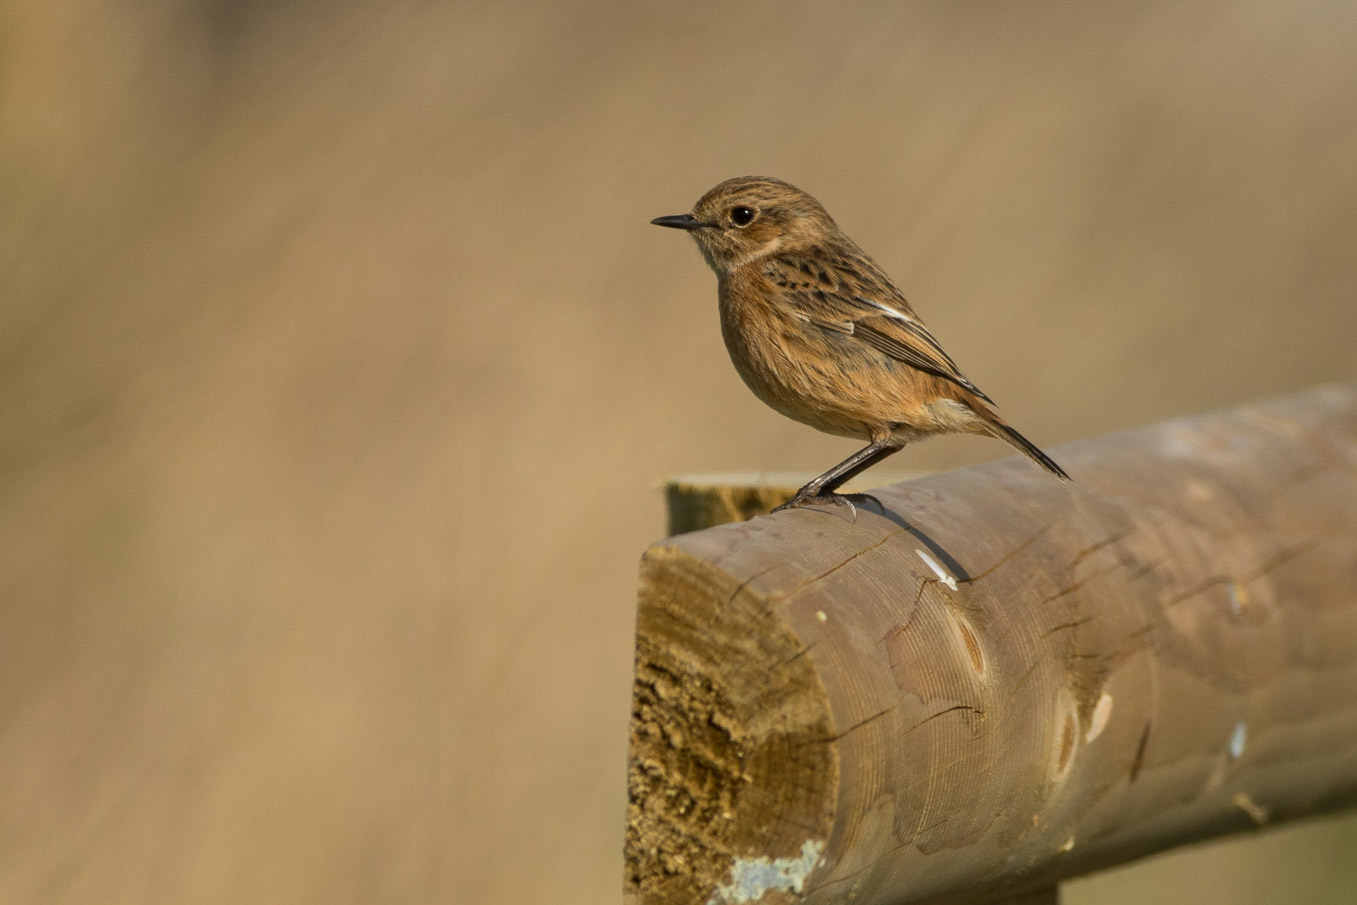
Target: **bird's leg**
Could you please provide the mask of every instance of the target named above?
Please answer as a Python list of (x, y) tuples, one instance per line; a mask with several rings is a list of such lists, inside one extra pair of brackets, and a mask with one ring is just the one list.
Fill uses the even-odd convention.
[(862, 494), (841, 495), (834, 492), (838, 487), (881, 460), (898, 451), (903, 445), (886, 438), (877, 440), (806, 484), (787, 502), (773, 509), (773, 512), (812, 504), (830, 502), (837, 504), (848, 503), (851, 507), (851, 500), (855, 497), (861, 500), (870, 500), (880, 506), (880, 502), (870, 495)]

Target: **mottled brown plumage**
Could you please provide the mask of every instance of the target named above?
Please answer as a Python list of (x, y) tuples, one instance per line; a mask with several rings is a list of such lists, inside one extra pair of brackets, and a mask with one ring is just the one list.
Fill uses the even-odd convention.
[(738, 373), (758, 397), (782, 414), (832, 434), (869, 440), (869, 446), (804, 486), (786, 506), (844, 500), (832, 491), (858, 473), (912, 441), (940, 433), (973, 433), (1004, 439), (1057, 477), (1070, 479), (1057, 464), (1003, 421), (991, 400), (963, 375), (884, 272), (842, 231), (816, 199), (783, 181), (765, 177), (739, 177), (719, 184), (700, 199), (690, 214), (658, 218), (652, 223), (689, 230), (718, 279), (722, 335)]

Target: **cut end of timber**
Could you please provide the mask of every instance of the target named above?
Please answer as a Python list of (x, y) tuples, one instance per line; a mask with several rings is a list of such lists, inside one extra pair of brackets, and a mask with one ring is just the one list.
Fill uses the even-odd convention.
[(797, 901), (808, 877), (822, 861), (837, 795), (838, 767), (825, 691), (804, 653), (804, 647), (766, 603), (717, 570), (670, 548), (651, 549), (643, 562), (638, 620), (638, 643), (629, 757), (626, 901), (640, 905), (727, 905)]

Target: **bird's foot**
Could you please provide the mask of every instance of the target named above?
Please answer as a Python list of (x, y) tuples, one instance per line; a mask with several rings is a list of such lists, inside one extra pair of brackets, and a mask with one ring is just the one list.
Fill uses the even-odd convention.
[(804, 487), (788, 501), (772, 509), (771, 513), (791, 509), (829, 505), (837, 507), (848, 506), (855, 521), (857, 513), (857, 505), (864, 505), (869, 502), (875, 505), (884, 515), (885, 509), (882, 503), (873, 495), (862, 493), (841, 494), (832, 492), (822, 493), (808, 492)]

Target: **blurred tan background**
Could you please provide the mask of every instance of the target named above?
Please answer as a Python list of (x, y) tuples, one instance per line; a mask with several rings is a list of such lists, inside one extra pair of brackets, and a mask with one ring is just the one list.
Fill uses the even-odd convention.
[[(635, 572), (640, 552), (663, 531), (657, 478), (676, 471), (821, 470), (855, 449), (768, 412), (738, 383), (718, 337), (714, 280), (687, 239), (646, 220), (684, 211), (715, 181), (748, 172), (781, 176), (814, 193), (895, 278), (961, 365), (1042, 446), (1357, 374), (1357, 4), (1310, 1), (815, 4), (242, 2), (164, 0), (0, 3), (0, 901), (7, 903), (602, 903), (618, 901)], [(1071, 886), (1068, 904), (1349, 902), (1357, 895), (1357, 816), (1336, 817), (1154, 860)], [(947, 438), (902, 453), (887, 468), (944, 468), (1009, 453), (991, 441)]]

